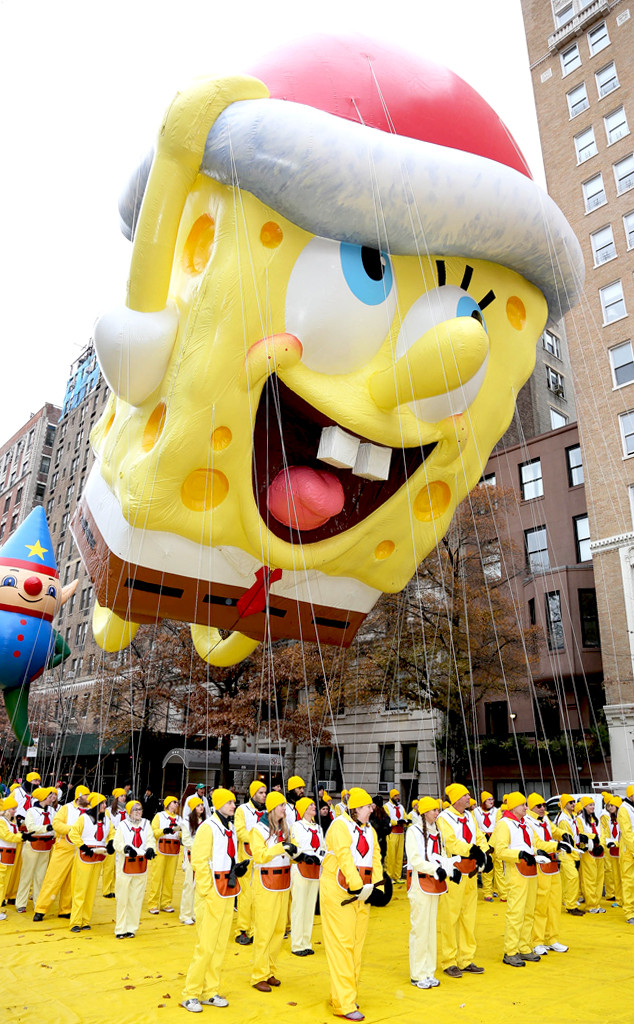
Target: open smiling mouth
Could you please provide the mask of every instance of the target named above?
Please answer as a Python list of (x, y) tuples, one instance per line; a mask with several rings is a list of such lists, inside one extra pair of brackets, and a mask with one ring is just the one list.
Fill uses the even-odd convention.
[[(274, 374), (268, 378), (261, 395), (256, 418), (253, 442), (253, 488), (259, 514), (274, 535), (286, 542), (317, 542), (350, 529), (365, 519), (394, 495), (425, 461), (436, 446), (436, 442), (421, 446), (392, 450), (386, 479), (372, 480), (356, 474), (356, 469), (333, 467), (317, 457), (324, 428), (339, 426), (336, 421), (321, 413), (290, 389)], [(369, 445), (385, 458), (386, 450), (346, 427), (344, 437)]]

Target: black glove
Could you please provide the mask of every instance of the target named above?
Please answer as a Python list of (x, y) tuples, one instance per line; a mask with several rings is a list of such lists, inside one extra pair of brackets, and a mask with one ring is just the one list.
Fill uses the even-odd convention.
[(244, 860), (239, 862), (238, 862), (235, 868), (235, 873), (237, 877), (242, 877), (247, 871), (251, 862), (248, 858)]
[(94, 855), (93, 849), (85, 844), (80, 845), (80, 851), (90, 858), (92, 858)]
[(308, 863), (309, 861), (308, 857), (305, 854), (301, 853), (294, 858), (296, 863)]
[(588, 846), (588, 836), (584, 833), (580, 833), (578, 843), (578, 847), (584, 848)]
[(616, 845), (617, 844), (613, 841), (611, 841), (606, 844), (608, 849), (614, 848)]
[(24, 843), (32, 838), (32, 834), (27, 832), (22, 832), (21, 834), (21, 838)]
[(604, 847), (599, 843), (594, 845), (591, 852), (592, 856), (599, 857), (604, 853)]
[(536, 866), (536, 859), (534, 855), (526, 851), (522, 850), (519, 854), (519, 859), (523, 860), (527, 865), (532, 867)]
[(575, 845), (574, 840), (572, 835), (568, 833), (564, 833), (561, 838), (561, 842), (568, 844), (573, 849)]
[(237, 884), (236, 865), (234, 864), (229, 873), (227, 880), (227, 884), (228, 888), (235, 888)]
[(315, 865), (319, 865), (321, 862), (318, 856), (312, 855), (305, 855), (305, 862), (309, 864)]
[(166, 835), (170, 835), (174, 834), (175, 830), (173, 826), (170, 826), (163, 829), (163, 834)]
[(470, 849), (469, 856), (471, 859), (475, 859), (477, 866), (484, 868), (486, 863), (486, 856), (483, 850), (477, 845), (473, 844)]
[(152, 849), (147, 849), (145, 855), (146, 859), (149, 860), (153, 860), (156, 855), (155, 851)]
[(109, 855), (113, 855), (115, 852), (114, 845), (112, 840), (109, 840), (106, 845), (106, 850)]
[(127, 844), (124, 848), (124, 854), (131, 860), (135, 860), (137, 856), (137, 850), (133, 847)]
[(483, 870), (485, 874), (492, 872), (494, 867), (492, 858), (490, 852), (487, 852), (485, 856), (486, 858), (486, 862)]
[(455, 884), (459, 884), (461, 880), (462, 876), (461, 872), (455, 867), (453, 873), (450, 877), (451, 881)]
[(566, 853), (570, 853), (574, 845), (571, 842), (570, 844), (563, 839), (557, 843), (557, 850)]
[(19, 826), (23, 824), (25, 819), (24, 816), (20, 815), (16, 815), (15, 818), (16, 822)]
[(447, 877), (447, 873), (443, 867), (439, 866), (436, 870), (435, 875), (436, 873), (436, 877), (440, 882), (445, 881)]
[(294, 857), (298, 850), (298, 847), (293, 843), (289, 841), (283, 841), (282, 845), (285, 851), (290, 857)]

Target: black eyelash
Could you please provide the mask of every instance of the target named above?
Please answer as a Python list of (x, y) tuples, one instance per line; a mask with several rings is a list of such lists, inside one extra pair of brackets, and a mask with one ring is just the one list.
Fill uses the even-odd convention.
[(484, 297), (480, 300), (478, 304), (481, 310), (483, 309), (496, 299), (496, 297), (494, 292), (491, 290), (489, 290)]
[(473, 275), (473, 267), (469, 265), (466, 265), (465, 268), (460, 286), (463, 290), (467, 291)]
[(438, 277), (438, 285), (443, 287), (446, 283), (446, 266), (444, 260), (436, 260), (436, 264)]
[[(436, 263), (438, 282), (439, 287), (446, 285), (446, 265), (445, 260), (437, 259)], [(472, 279), (474, 268), (466, 264), (460, 286), (463, 290), (467, 291)], [(480, 309), (484, 309), (497, 298), (493, 290), (489, 290), (478, 304)]]

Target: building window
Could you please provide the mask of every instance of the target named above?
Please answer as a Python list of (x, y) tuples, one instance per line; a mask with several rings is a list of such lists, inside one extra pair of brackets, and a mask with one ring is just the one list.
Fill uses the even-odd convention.
[(578, 163), (581, 163), (597, 154), (597, 147), (595, 139), (593, 127), (591, 126), (574, 137), (575, 149)]
[(11, 530), (12, 532), (16, 529), (18, 521), (18, 515), (17, 513), (12, 516), (11, 523)]
[(0, 526), (0, 538), (1, 540), (4, 536), (6, 525), (4, 521)]
[(489, 473), (487, 474), (483, 474), (480, 481), (480, 484), (492, 487), (496, 486), (496, 473)]
[(483, 573), (486, 578), (490, 580), (499, 580), (502, 576), (502, 572), (501, 555), (496, 542), (492, 542), (489, 544), (484, 545), (481, 556)]
[(543, 334), (543, 348), (559, 359), (561, 358), (560, 343), (559, 338), (554, 333), (549, 330), (545, 330)]
[(578, 44), (574, 43), (561, 53), (562, 76), (566, 76), (581, 65), (581, 58)]
[(619, 387), (630, 383), (634, 378), (634, 358), (631, 341), (627, 341), (609, 350), (609, 355), (613, 378), (614, 386)]
[(604, 22), (588, 32), (588, 43), (590, 56), (594, 55), (609, 45), (610, 41), (606, 23)]
[(44, 446), (48, 447), (52, 447), (54, 442), (55, 436), (55, 426), (48, 423), (44, 442)]
[(563, 375), (559, 373), (547, 365), (546, 368), (547, 387), (556, 396), (563, 399), (565, 398), (564, 379)]
[(584, 205), (588, 214), (593, 210), (607, 202), (605, 195), (605, 189), (603, 185), (603, 174), (595, 174), (594, 177), (584, 182), (582, 186), (584, 197)]
[(634, 412), (630, 411), (620, 415), (619, 418), (622, 440), (623, 451), (625, 456), (629, 456), (634, 454)]
[(616, 251), (614, 242), (613, 233), (611, 225), (608, 225), (590, 234), (590, 238), (594, 261), (594, 265), (598, 266), (616, 257)]
[(411, 774), (417, 772), (417, 767), (418, 743), (402, 743), (402, 772)]
[(536, 625), (536, 609), (535, 598), (530, 598), (528, 601), (528, 612), (529, 624), (532, 626)]
[(65, 541), (63, 540), (58, 543), (56, 554), (56, 559), (59, 564), (63, 556), (64, 547)]
[(584, 484), (584, 474), (581, 453), (581, 449), (579, 445), (575, 445), (566, 449), (566, 457), (568, 476), (568, 482), (571, 487)]
[(541, 458), (519, 465), (521, 494), (523, 500), (528, 500), (543, 496), (543, 483), (541, 463)]
[(573, 118), (588, 108), (589, 104), (585, 83), (581, 83), (566, 94), (570, 118)]
[(564, 634), (561, 611), (561, 598), (559, 590), (545, 593), (545, 605), (548, 649), (551, 651), (564, 650)]
[(533, 702), (533, 715), (537, 736), (543, 735), (544, 739), (553, 739), (561, 735), (559, 703), (557, 699), (551, 696), (543, 696), (539, 695)]
[(5, 502), (3, 512), (6, 513), (8, 512), (11, 502), (11, 495), (8, 495), (5, 500)]
[(619, 195), (634, 187), (634, 154), (631, 154), (621, 160), (616, 162), (613, 167), (617, 191)]
[(549, 411), (550, 415), (551, 430), (558, 429), (567, 425), (569, 420), (568, 416), (563, 414), (554, 408), (550, 407)]
[(547, 542), (547, 533), (545, 525), (533, 528), (524, 531), (525, 543), (526, 561), (527, 565), (531, 572), (538, 572), (549, 568), (549, 560)]
[(576, 551), (576, 559), (577, 563), (591, 561), (589, 521), (588, 514), (585, 515), (573, 517)]
[(623, 105), (604, 118), (605, 131), (608, 145), (612, 144), (628, 134), (629, 130), (625, 111)]
[(603, 318), (604, 326), (624, 317), (627, 315), (624, 299), (622, 285), (620, 280), (599, 289), (599, 293), (603, 314)]
[(379, 744), (379, 751), (380, 764), (379, 771), (379, 781), (385, 783), (394, 783), (395, 751), (395, 744)]
[(485, 703), (485, 726), (487, 735), (501, 739), (508, 737), (508, 726), (509, 722), (508, 711), (508, 703), (505, 699), (504, 701), (490, 701)]
[(585, 588), (580, 588), (578, 592), (582, 647), (587, 648), (600, 648), (600, 637), (596, 593), (595, 589)]
[(596, 81), (599, 98), (601, 98), (618, 88), (619, 82), (614, 62), (612, 62), (594, 74)]
[(634, 248), (634, 212), (630, 212), (623, 217), (623, 221), (626, 240), (628, 250)]
[(42, 456), (39, 469), (40, 473), (47, 475), (49, 471), (51, 460), (49, 456)]

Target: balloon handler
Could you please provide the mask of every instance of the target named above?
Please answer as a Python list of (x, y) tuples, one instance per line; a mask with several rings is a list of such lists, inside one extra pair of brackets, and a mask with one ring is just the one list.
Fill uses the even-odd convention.
[(131, 800), (126, 803), (125, 808), (128, 816), (116, 826), (113, 844), (116, 856), (115, 885), (116, 909), (115, 934), (117, 939), (134, 937), (139, 927), (142, 905), (147, 882), (147, 863), (156, 856), (156, 841), (149, 821), (142, 816), (142, 806), (139, 801)]
[(62, 588), (44, 509), (38, 505), (0, 549), (0, 685), (12, 730), (19, 742), (27, 746), (33, 744), (28, 722), (28, 703), (30, 684), (48, 668), (56, 667), (70, 655), (70, 648), (52, 626), (52, 619), (77, 589), (78, 579)]
[(72, 872), (76, 855), (76, 848), (68, 837), (70, 831), (76, 820), (84, 814), (88, 807), (90, 791), (86, 786), (80, 784), (75, 788), (73, 800), (63, 805), (53, 817), (52, 826), (58, 838), (53, 848), (44, 879), (34, 907), (34, 921), (39, 922), (43, 920), (50, 906), (59, 894), (58, 917), (69, 919), (72, 905)]
[(195, 898), (196, 943), (188, 971), (181, 1005), (191, 1012), (201, 1012), (203, 1005), (226, 1007), (229, 1003), (219, 992), (220, 974), (232, 927), (235, 897), (240, 893), (239, 878), (247, 871), (249, 860), (236, 862), (238, 843), (235, 827), (232, 821), (236, 806), (235, 796), (229, 789), (217, 788), (212, 795), (214, 813), (197, 828), (191, 851), (191, 864), (196, 877)]
[(356, 1005), (362, 954), (370, 917), (370, 905), (384, 905), (391, 897), (391, 879), (383, 874), (378, 839), (369, 821), (372, 810), (372, 797), (360, 787), (352, 787), (348, 802), (348, 812), (341, 813), (331, 825), (326, 836), (326, 850), (320, 880), (320, 904), (323, 939), (331, 980), (331, 1001), (334, 1014), (349, 1020), (360, 1021), (365, 1017)]
[(103, 863), (108, 853), (113, 853), (114, 829), (111, 822), (106, 816), (106, 797), (98, 793), (90, 793), (88, 810), (74, 822), (68, 835), (69, 840), (78, 848), (79, 853), (74, 866), (72, 905), (70, 923), (72, 932), (90, 929), (90, 923), (96, 891)]

